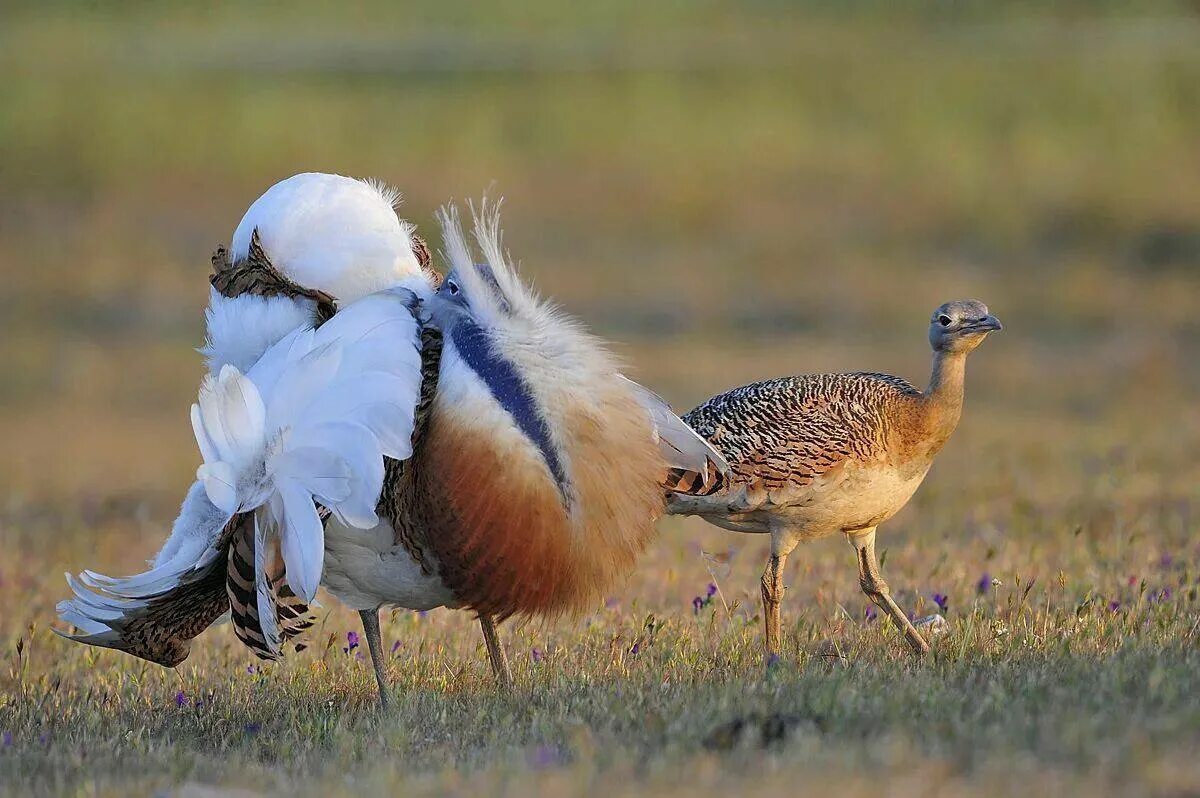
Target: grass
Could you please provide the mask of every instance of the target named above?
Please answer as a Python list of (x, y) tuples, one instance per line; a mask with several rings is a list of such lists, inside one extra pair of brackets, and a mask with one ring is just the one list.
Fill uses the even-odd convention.
[[(1200, 27), (1189, 4), (962, 4), (922, 8), (692, 4), (616, 4), (565, 14), (553, 3), (471, 9), (450, 1), (350, 13), (312, 2), (299, 11), (74, 5), (7, 7), (0, 42), (0, 253), (5, 323), (0, 342), (0, 607), (0, 793), (204, 795), (207, 784), (251, 794), (777, 794), (784, 791), (862, 795), (1191, 795), (1200, 790), (1200, 552), (1196, 540), (1200, 475), (1200, 327), (1195, 317), (1199, 256)], [(506, 195), (508, 242), (539, 286), (614, 342), (634, 373), (683, 409), (730, 385), (790, 372), (873, 369), (922, 380), (929, 365), (923, 326), (931, 308), (958, 295), (983, 298), (1007, 325), (971, 359), (965, 420), (911, 505), (880, 532), (885, 574), (903, 606), (923, 616), (945, 594), (949, 627), (926, 662), (911, 662), (893, 629), (866, 617), (849, 546), (831, 539), (800, 548), (788, 569), (784, 656), (768, 669), (761, 661), (757, 582), (767, 543), (674, 518), (612, 603), (577, 621), (502, 627), (518, 683), (511, 697), (494, 689), (477, 629), (464, 613), (394, 614), (384, 628), (396, 707), (380, 718), (369, 666), (344, 647), (358, 620), (329, 600), (307, 650), (260, 671), (225, 627), (206, 632), (177, 673), (58, 640), (50, 631), (65, 569), (131, 573), (157, 548), (197, 462), (184, 411), (197, 386), (207, 255), (269, 183), (303, 168), (380, 175), (408, 192), (406, 211), (428, 233), (436, 204), (495, 186)], [(711, 581), (721, 593), (695, 612)]]

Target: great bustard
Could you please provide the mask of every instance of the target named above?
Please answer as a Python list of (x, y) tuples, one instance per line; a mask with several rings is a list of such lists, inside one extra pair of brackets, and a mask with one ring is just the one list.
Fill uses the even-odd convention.
[(684, 416), (684, 420), (719, 449), (729, 463), (729, 473), (700, 495), (671, 495), (667, 508), (670, 514), (697, 515), (728, 530), (771, 534), (771, 554), (761, 581), (767, 652), (777, 654), (780, 644), (780, 605), (784, 591), (783, 572), (788, 556), (799, 542), (842, 532), (856, 550), (861, 590), (897, 624), (916, 653), (926, 653), (928, 645), (892, 598), (875, 556), (876, 528), (896, 514), (908, 501), (924, 479), (935, 457), (956, 428), (962, 411), (966, 357), (1001, 323), (979, 301), (957, 301), (944, 304), (933, 313), (928, 336), (934, 352), (932, 378), (924, 393), (898, 377), (872, 373), (809, 375), (758, 382), (717, 395)]
[(60, 617), (80, 630), (72, 639), (121, 650), (170, 667), (187, 658), (192, 639), (230, 609), (237, 636), (262, 658), (278, 658), (284, 642), (305, 628), (318, 583), (361, 614), (383, 703), (387, 703), (377, 612), (382, 607), (468, 607), (480, 617), (493, 668), (502, 683), (511, 679), (492, 621), (516, 614), (546, 616), (586, 607), (630, 568), (662, 515), (664, 482), (722, 470), (721, 457), (647, 390), (622, 377), (604, 345), (528, 291), (503, 253), (494, 205), (474, 220), (485, 263), (476, 265), (453, 209), (441, 215), (452, 272), (444, 279), (430, 268), (427, 248), (393, 212), (394, 196), (370, 184), (333, 175), (304, 174), (277, 184), (252, 205), (233, 236), (232, 253), (215, 254), (206, 351), (210, 367), (191, 417), (204, 461), (167, 542), (146, 573), (119, 580), (91, 572), (68, 578), (76, 597), (59, 604)]

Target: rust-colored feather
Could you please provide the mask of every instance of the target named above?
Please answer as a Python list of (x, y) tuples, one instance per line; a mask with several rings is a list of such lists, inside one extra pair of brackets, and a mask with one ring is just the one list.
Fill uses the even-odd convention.
[(420, 455), (419, 474), (437, 475), (426, 488), (440, 499), (431, 502), (430, 543), (441, 565), (441, 577), (462, 602), (481, 614), (503, 618), (513, 615), (553, 615), (584, 610), (630, 570), (655, 531), (654, 525), (664, 506), (658, 481), (665, 468), (641, 406), (618, 389), (601, 390), (589, 407), (560, 408), (565, 451), (569, 454), (575, 498), (573, 513), (565, 508), (560, 490), (531, 443), (515, 444), (474, 416), (437, 404)]

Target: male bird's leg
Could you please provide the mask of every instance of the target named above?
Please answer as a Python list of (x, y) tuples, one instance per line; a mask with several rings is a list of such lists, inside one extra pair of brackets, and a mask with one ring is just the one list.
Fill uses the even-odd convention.
[(506, 654), (498, 636), (495, 624), (490, 615), (480, 615), (479, 619), (485, 642), (494, 673), (501, 687), (506, 690), (512, 687), (513, 680)]
[(783, 582), (783, 574), (789, 553), (795, 548), (796, 541), (785, 537), (772, 535), (772, 551), (761, 580), (761, 589), (766, 637), (766, 652), (769, 656), (778, 654), (781, 646), (781, 628), (780, 607), (786, 589)]
[(361, 610), (360, 614), (377, 682), (381, 708), (386, 711), (389, 707), (389, 698), (383, 668), (382, 646), (378, 608), (369, 610)]
[(914, 653), (919, 656), (929, 652), (929, 645), (921, 636), (907, 616), (892, 599), (889, 588), (881, 575), (875, 552), (875, 527), (870, 529), (847, 533), (847, 539), (855, 549), (858, 561), (860, 586), (867, 597), (890, 617), (904, 635)]

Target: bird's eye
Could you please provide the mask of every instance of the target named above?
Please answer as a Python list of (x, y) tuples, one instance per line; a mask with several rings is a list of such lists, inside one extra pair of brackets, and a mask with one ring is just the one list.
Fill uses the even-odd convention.
[(460, 292), (460, 288), (458, 284), (453, 280), (447, 280), (446, 285), (447, 289), (451, 295), (457, 296)]
[(938, 322), (944, 327), (949, 326), (952, 320), (949, 316), (943, 314), (938, 317)]

